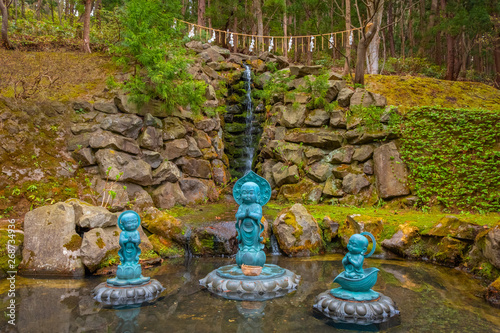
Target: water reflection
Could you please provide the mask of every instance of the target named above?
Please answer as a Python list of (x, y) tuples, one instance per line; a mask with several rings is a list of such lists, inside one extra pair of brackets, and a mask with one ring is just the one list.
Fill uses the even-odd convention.
[[(332, 279), (343, 269), (340, 255), (307, 258), (288, 258), (280, 256), (273, 257), (273, 262), (302, 276), (302, 281), (295, 293), (263, 303), (230, 301), (215, 296), (200, 289), (197, 281), (214, 269), (232, 263), (231, 259), (216, 258), (166, 261), (162, 266), (144, 271), (145, 275), (154, 276), (166, 289), (162, 297), (154, 303), (140, 308), (122, 310), (103, 308), (90, 297), (92, 289), (103, 281), (105, 277), (76, 280), (62, 279), (39, 279), (17, 278), (17, 326), (13, 327), (0, 320), (0, 332), (182, 332), (331, 332), (343, 328), (314, 317), (312, 307), (316, 295), (332, 287)], [(481, 298), (483, 289), (475, 280), (456, 270), (433, 266), (425, 263), (368, 259), (366, 264), (380, 269), (380, 276), (374, 289), (390, 296), (397, 304), (401, 312), (401, 325), (393, 327), (378, 328), (388, 332), (500, 332), (500, 310), (490, 306)], [(4, 310), (7, 305), (7, 284), (4, 279), (0, 284), (0, 305)]]

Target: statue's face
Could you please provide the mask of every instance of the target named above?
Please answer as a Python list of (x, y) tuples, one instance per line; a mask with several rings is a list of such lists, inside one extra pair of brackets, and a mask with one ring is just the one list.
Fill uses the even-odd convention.
[(241, 188), (241, 196), (244, 203), (248, 204), (257, 202), (258, 195), (260, 194), (260, 190), (258, 186), (256, 184), (252, 183), (245, 183)]
[(137, 217), (131, 214), (129, 215), (124, 215), (126, 216), (122, 217), (121, 222), (123, 226), (126, 231), (133, 231), (137, 229), (138, 227), (138, 222)]
[(360, 254), (366, 251), (368, 245), (368, 241), (364, 236), (355, 234), (357, 235), (352, 235), (347, 246), (348, 251), (354, 254)]

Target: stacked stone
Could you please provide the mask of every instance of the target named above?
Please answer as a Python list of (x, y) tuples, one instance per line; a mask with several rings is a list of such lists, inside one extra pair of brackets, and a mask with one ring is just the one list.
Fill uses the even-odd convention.
[[(75, 110), (85, 112), (79, 117), (80, 122), (74, 123), (71, 129), (73, 137), (68, 140), (68, 148), (77, 162), (88, 171), (101, 177), (94, 183), (97, 192), (101, 194), (108, 178), (107, 188), (118, 192), (112, 204), (112, 210), (122, 210), (127, 202), (135, 203), (134, 209), (139, 209), (154, 205), (161, 208), (170, 208), (177, 204), (186, 204), (217, 197), (216, 186), (226, 184), (229, 179), (227, 158), (224, 154), (224, 146), (219, 118), (203, 118), (199, 121), (190, 111), (178, 110), (169, 116), (161, 107), (160, 102), (152, 101), (140, 107), (130, 102), (128, 95), (118, 94), (112, 103), (98, 103), (78, 102), (73, 105)], [(207, 94), (214, 88), (209, 86)]]
[[(304, 93), (295, 93), (293, 98), (287, 98), (273, 105), (271, 125), (265, 128), (260, 144), (259, 164), (256, 169), (271, 183), (275, 197), (295, 202), (318, 202), (324, 199), (336, 199), (339, 203), (355, 205), (366, 203), (373, 204), (380, 198), (387, 199), (406, 195), (410, 193), (407, 183), (407, 169), (401, 158), (394, 140), (398, 137), (388, 129), (390, 109), (383, 113), (380, 119), (381, 130), (373, 131), (364, 128), (362, 120), (355, 117), (346, 117), (347, 107), (355, 105), (385, 107), (386, 98), (359, 88), (353, 91), (335, 74), (331, 73), (326, 101), (330, 103), (337, 100), (339, 108), (329, 112), (323, 109), (311, 109), (310, 96)], [(320, 69), (297, 66), (290, 68), (290, 73), (298, 76), (290, 84), (290, 89), (294, 90), (304, 84), (304, 75), (311, 73), (310, 79), (315, 80), (313, 75)]]

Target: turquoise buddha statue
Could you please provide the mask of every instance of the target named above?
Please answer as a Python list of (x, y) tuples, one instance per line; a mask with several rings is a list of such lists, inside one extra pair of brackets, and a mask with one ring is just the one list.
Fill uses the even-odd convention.
[(139, 231), (137, 230), (140, 225), (140, 216), (134, 211), (129, 210), (121, 213), (118, 219), (118, 225), (122, 231), (119, 237), (119, 244), (121, 248), (118, 252), (121, 262), (117, 269), (116, 278), (108, 279), (107, 282), (110, 285), (120, 286), (129, 285), (136, 285), (148, 282), (151, 278), (142, 276), (142, 270), (138, 260), (141, 253), (139, 246), (141, 242)]
[(239, 267), (243, 264), (251, 266), (258, 266), (263, 267), (266, 260), (266, 256), (263, 250), (264, 247), (262, 234), (264, 231), (264, 225), (262, 222), (262, 207), (270, 198), (271, 189), (269, 183), (263, 178), (251, 171), (237, 182), (233, 190), (233, 195), (235, 199), (240, 205), (236, 214), (236, 227), (239, 250), (236, 256), (236, 262)]

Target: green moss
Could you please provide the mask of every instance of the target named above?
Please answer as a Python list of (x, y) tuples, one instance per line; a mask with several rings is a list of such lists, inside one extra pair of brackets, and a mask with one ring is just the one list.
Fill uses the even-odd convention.
[(155, 259), (159, 257), (157, 253), (153, 250), (148, 250), (150, 251), (145, 251), (141, 252), (140, 256), (139, 257), (140, 260), (148, 260)]
[(301, 225), (297, 223), (297, 222), (294, 215), (290, 212), (287, 212), (284, 219), (284, 222), (288, 225), (292, 226), (294, 229), (293, 236), (298, 240), (303, 233), (303, 229)]
[(163, 258), (169, 258), (184, 257), (185, 253), (184, 249), (178, 245), (157, 235), (154, 234), (148, 237), (150, 241), (153, 246), (155, 252), (159, 254)]
[[(7, 271), (16, 270), (22, 259), (20, 251), (14, 258), (9, 258), (8, 248), (9, 240), (14, 240), (16, 246), (22, 246), (24, 239), (24, 234), (20, 233), (15, 233), (13, 237), (9, 237), (9, 233), (8, 230), (0, 230), (0, 270)], [(12, 261), (9, 262), (9, 259), (14, 261), (14, 267), (11, 267)]]
[(115, 249), (107, 252), (103, 260), (102, 259), (98, 267), (101, 268), (103, 268), (114, 265), (118, 265), (120, 262), (120, 260), (118, 254), (119, 249)]
[(98, 237), (96, 241), (96, 245), (101, 249), (105, 247), (105, 244), (101, 237)]
[(69, 242), (65, 244), (64, 245), (65, 248), (71, 251), (76, 251), (79, 249), (80, 249), (82, 243), (82, 239), (79, 235), (75, 234), (74, 234)]

